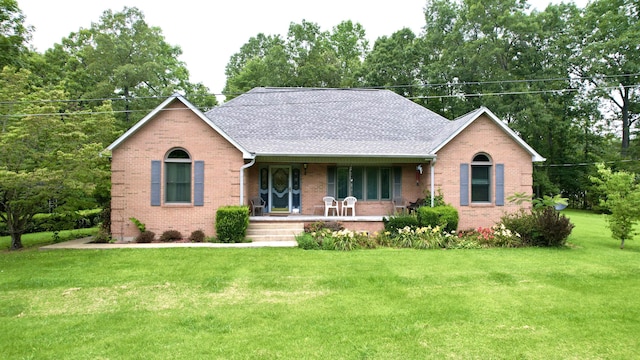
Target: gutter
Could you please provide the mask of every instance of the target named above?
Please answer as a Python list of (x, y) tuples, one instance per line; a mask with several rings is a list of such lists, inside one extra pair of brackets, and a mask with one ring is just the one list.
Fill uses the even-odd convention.
[(240, 183), (240, 193), (239, 191), (240, 197), (240, 206), (244, 206), (244, 171), (250, 167), (254, 165), (256, 160), (254, 156), (249, 163), (243, 165), (240, 169), (240, 177), (239, 175)]

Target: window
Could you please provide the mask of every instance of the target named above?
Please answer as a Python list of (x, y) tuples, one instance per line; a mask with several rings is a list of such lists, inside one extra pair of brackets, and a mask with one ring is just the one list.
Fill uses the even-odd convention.
[(192, 163), (189, 154), (184, 150), (180, 149), (176, 149), (169, 152), (165, 160), (165, 202), (170, 203), (191, 203), (191, 167)]
[(491, 202), (491, 172), (492, 164), (490, 158), (485, 154), (478, 154), (473, 158), (473, 162), (471, 164), (471, 202)]
[(328, 195), (333, 196), (339, 199), (343, 199), (348, 196), (353, 196), (360, 200), (387, 200), (391, 199), (392, 188), (392, 173), (391, 168), (373, 167), (357, 167), (340, 167), (328, 169)]

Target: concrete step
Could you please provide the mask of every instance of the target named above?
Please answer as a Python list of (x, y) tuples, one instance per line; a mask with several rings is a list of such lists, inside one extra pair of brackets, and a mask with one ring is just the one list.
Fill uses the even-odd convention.
[(300, 222), (251, 222), (247, 230), (246, 237), (255, 242), (266, 241), (295, 241), (295, 236), (298, 235), (304, 231), (304, 223)]

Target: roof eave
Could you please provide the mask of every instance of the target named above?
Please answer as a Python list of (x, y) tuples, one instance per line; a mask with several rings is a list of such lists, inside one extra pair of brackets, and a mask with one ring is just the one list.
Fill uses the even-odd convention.
[(543, 162), (547, 160), (539, 154), (502, 121), (490, 110), (483, 106), (468, 114), (469, 120), (449, 136), (440, 144), (434, 148), (433, 153), (435, 154), (469, 126), (472, 123), (482, 115), (485, 114), (506, 133), (523, 148), (532, 156), (532, 162)]
[(107, 147), (105, 150), (112, 151), (124, 142), (128, 138), (137, 132), (148, 122), (175, 100), (179, 100), (184, 105), (192, 111), (203, 121), (240, 151), (242, 152), (244, 159), (251, 159), (255, 156), (230, 137), (221, 129), (209, 120), (200, 110), (178, 93), (174, 93), (143, 118)]

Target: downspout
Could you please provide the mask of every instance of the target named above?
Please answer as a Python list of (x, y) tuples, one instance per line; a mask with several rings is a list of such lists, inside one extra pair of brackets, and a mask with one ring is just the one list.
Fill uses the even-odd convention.
[(434, 157), (430, 162), (430, 197), (431, 195), (430, 202), (430, 207), (434, 208), (435, 190), (435, 183), (434, 185), (435, 177), (435, 173), (434, 166), (436, 162), (436, 158)]
[(240, 169), (240, 177), (239, 175), (240, 183), (240, 206), (244, 206), (244, 171), (255, 164), (255, 158), (254, 156), (249, 163), (243, 165)]

